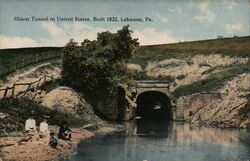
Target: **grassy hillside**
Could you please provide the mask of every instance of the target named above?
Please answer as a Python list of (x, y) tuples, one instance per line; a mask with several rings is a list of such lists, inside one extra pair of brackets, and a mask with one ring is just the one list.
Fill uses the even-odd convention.
[(0, 50), (0, 78), (2, 79), (8, 75), (9, 74), (17, 70), (32, 64), (35, 64), (39, 62), (43, 62), (52, 58), (53, 57), (57, 57), (61, 55), (62, 53), (62, 48), (54, 47), (40, 47), (38, 48), (30, 48), (10, 49), (4, 49)]
[(136, 64), (145, 65), (146, 61), (161, 60), (171, 58), (184, 58), (189, 56), (193, 56), (197, 54), (219, 54), (231, 56), (235, 56), (250, 57), (250, 36), (246, 36), (244, 37), (226, 38), (206, 40), (197, 41), (189, 42), (183, 42), (170, 44), (154, 45), (144, 46), (140, 47), (137, 51), (137, 53), (134, 57), (131, 62)]
[(24, 59), (34, 58), (37, 54), (38, 56), (45, 55), (43, 56), (51, 55), (55, 55), (62, 51), (60, 50), (63, 48), (57, 47), (39, 47), (35, 48), (27, 48), (9, 49), (1, 49), (0, 52), (0, 64), (6, 64), (11, 63), (16, 60), (16, 61)]

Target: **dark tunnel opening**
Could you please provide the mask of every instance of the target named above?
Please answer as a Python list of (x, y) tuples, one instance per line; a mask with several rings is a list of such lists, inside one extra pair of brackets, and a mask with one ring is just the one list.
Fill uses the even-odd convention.
[(152, 121), (168, 121), (172, 119), (172, 115), (171, 106), (170, 100), (167, 95), (161, 92), (155, 91), (149, 91), (141, 93), (136, 99), (137, 105), (136, 116), (141, 118), (141, 120), (149, 122)]
[(136, 121), (137, 133), (138, 135), (147, 136), (155, 136), (168, 137), (168, 132), (172, 118), (171, 102), (170, 101), (169, 97), (165, 94), (161, 92), (157, 91), (146, 91), (148, 92), (144, 92), (137, 96), (137, 100), (136, 101), (137, 105), (136, 114)]

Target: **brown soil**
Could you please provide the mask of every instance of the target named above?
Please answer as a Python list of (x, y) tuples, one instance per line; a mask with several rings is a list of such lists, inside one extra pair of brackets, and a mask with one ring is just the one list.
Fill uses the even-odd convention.
[[(0, 152), (0, 161), (9, 161), (13, 160), (18, 161), (39, 161), (56, 160), (61, 157), (68, 155), (76, 148), (80, 141), (91, 137), (95, 135), (95, 133), (77, 128), (73, 129), (72, 130), (72, 137), (71, 141), (69, 141), (59, 140), (59, 144), (56, 149), (51, 148), (48, 144), (48, 138), (42, 139), (33, 139), (27, 142), (22, 142), (21, 144), (17, 144), (19, 140), (25, 138), (25, 136), (19, 137), (8, 137), (0, 138), (0, 148), (2, 147), (1, 151)], [(103, 128), (98, 129), (97, 134), (102, 134), (102, 135), (113, 132), (117, 129), (109, 127), (103, 127)], [(105, 129), (107, 128), (108, 130)]]

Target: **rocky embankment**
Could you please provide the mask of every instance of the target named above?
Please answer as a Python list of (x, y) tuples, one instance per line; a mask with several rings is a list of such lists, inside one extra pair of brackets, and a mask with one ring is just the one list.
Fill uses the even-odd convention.
[(219, 127), (231, 127), (250, 128), (250, 92), (249, 94), (250, 84), (249, 82), (250, 78), (250, 74), (244, 73), (236, 77), (232, 80), (227, 82), (224, 87), (221, 88), (214, 92), (204, 93), (198, 93), (178, 98), (176, 107), (177, 113), (177, 119), (182, 119), (194, 123), (198, 123), (207, 124)]
[[(206, 124), (221, 127), (233, 127), (250, 128), (250, 80), (249, 71), (239, 72), (240, 73), (235, 72), (243, 66), (247, 66), (247, 62), (249, 65), (249, 58), (224, 56), (210, 54), (212, 55), (197, 55), (193, 57), (188, 57), (183, 59), (173, 58), (159, 61), (147, 62), (147, 66), (143, 69), (139, 64), (130, 64), (127, 66), (131, 69), (141, 71), (145, 71), (147, 75), (156, 77), (160, 75), (163, 76), (168, 76), (172, 77), (174, 81), (170, 82), (170, 91), (173, 95), (172, 98), (176, 101), (176, 105), (174, 109), (174, 119), (186, 121), (199, 124)], [(204, 86), (212, 81), (209, 80), (217, 78), (217, 80), (211, 85), (205, 88), (205, 92), (202, 92), (203, 88), (199, 90), (199, 86)], [(230, 71), (233, 71), (237, 74), (233, 74), (230, 78)], [(209, 88), (215, 84), (216, 88), (207, 89)], [(200, 92), (192, 92), (193, 88)], [(178, 89), (178, 96), (174, 95)], [(179, 87), (186, 90), (181, 91)]]
[(128, 64), (128, 68), (134, 70), (142, 71), (142, 70), (146, 71), (147, 75), (156, 77), (160, 75), (163, 76), (170, 76), (175, 79), (170, 85), (170, 89), (172, 93), (176, 88), (177, 88), (182, 85), (187, 85), (200, 80), (205, 79), (210, 75), (214, 73), (229, 69), (233, 67), (241, 64), (245, 64), (247, 63), (249, 59), (247, 58), (237, 57), (233, 57), (218, 55), (219, 54), (215, 55), (197, 55), (193, 57), (188, 57), (184, 59), (173, 58), (159, 61), (147, 62), (147, 66), (143, 69), (140, 65), (136, 64)]

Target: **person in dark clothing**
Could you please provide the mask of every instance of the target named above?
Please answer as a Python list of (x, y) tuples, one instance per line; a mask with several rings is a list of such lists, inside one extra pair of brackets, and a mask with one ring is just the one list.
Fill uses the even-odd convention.
[(50, 139), (49, 144), (52, 148), (56, 149), (57, 145), (58, 145), (58, 141), (54, 134), (54, 132), (51, 132), (50, 135)]
[(71, 134), (72, 130), (66, 126), (66, 122), (64, 121), (62, 121), (59, 129), (58, 138), (61, 139), (66, 140), (70, 140), (71, 138)]

